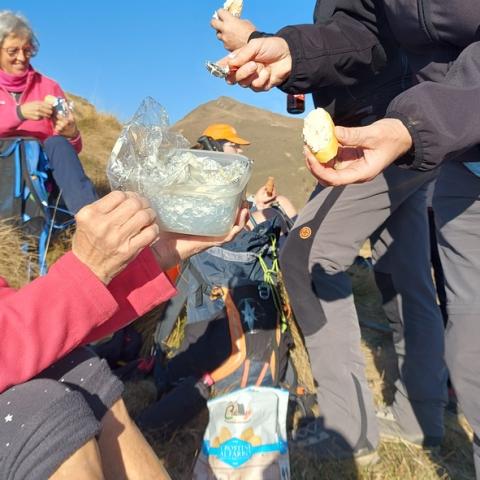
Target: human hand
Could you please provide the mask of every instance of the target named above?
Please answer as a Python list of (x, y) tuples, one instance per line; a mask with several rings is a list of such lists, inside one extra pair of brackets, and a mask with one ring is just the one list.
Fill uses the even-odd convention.
[(412, 138), (404, 124), (399, 119), (384, 118), (368, 126), (351, 128), (341, 127), (335, 127), (335, 134), (340, 144), (337, 156), (330, 162), (321, 164), (306, 146), (304, 150), (307, 166), (313, 176), (317, 178), (320, 184), (327, 186), (337, 186), (355, 183), (361, 183), (371, 180), (397, 159), (406, 153), (412, 147)]
[(24, 118), (30, 120), (39, 120), (43, 118), (50, 118), (53, 113), (53, 107), (46, 102), (42, 101), (34, 101), (25, 103), (20, 106), (20, 111)]
[(223, 44), (225, 49), (232, 51), (242, 47), (247, 44), (250, 34), (257, 29), (254, 24), (248, 20), (242, 19), (233, 15), (225, 9), (219, 9), (217, 12), (217, 18), (213, 18), (210, 24), (217, 32), (216, 36)]
[(79, 132), (78, 128), (75, 121), (74, 115), (70, 111), (65, 115), (53, 115), (54, 131), (59, 135), (72, 139), (78, 136)]
[(255, 91), (267, 91), (276, 86), (284, 82), (290, 74), (292, 66), (292, 60), (289, 48), (287, 42), (283, 39), (279, 37), (266, 37), (251, 40), (243, 47), (231, 53), (226, 57), (217, 62), (221, 67), (229, 66), (230, 72), (226, 78), (227, 82), (231, 84), (237, 83), (241, 86), (250, 88)]
[(255, 204), (258, 210), (262, 210), (269, 207), (277, 198), (277, 193), (274, 185), (270, 196), (267, 190), (266, 185), (260, 187), (255, 194), (254, 198)]
[(158, 241), (153, 244), (152, 248), (162, 269), (165, 271), (193, 255), (213, 246), (217, 246), (230, 241), (245, 227), (249, 215), (248, 208), (241, 208), (238, 214), (234, 225), (228, 234), (222, 237), (211, 237), (190, 235), (167, 232), (161, 232)]
[(83, 263), (106, 285), (134, 259), (141, 250), (155, 241), (159, 234), (159, 225), (155, 222), (156, 218), (155, 212), (150, 208), (147, 200), (135, 193), (114, 191), (97, 201), (81, 209), (76, 216), (76, 231), (72, 241), (72, 252)]

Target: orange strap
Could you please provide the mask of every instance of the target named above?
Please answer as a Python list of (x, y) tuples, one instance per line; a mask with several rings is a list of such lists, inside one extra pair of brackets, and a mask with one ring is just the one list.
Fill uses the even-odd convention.
[(250, 360), (248, 359), (246, 359), (244, 364), (244, 368), (241, 381), (240, 387), (242, 388), (246, 387), (248, 380), (249, 371), (250, 367)]
[(258, 386), (260, 386), (266, 374), (269, 364), (267, 363), (265, 363), (259, 376), (257, 380), (255, 385)]
[(225, 303), (227, 314), (232, 346), (232, 352), (229, 358), (222, 365), (212, 372), (210, 374), (214, 381), (217, 382), (231, 374), (241, 366), (246, 357), (246, 343), (239, 313), (227, 288), (219, 287)]
[(276, 365), (276, 358), (275, 351), (276, 350), (272, 351), (270, 362), (270, 368), (272, 379), (275, 380), (276, 370), (277, 366)]

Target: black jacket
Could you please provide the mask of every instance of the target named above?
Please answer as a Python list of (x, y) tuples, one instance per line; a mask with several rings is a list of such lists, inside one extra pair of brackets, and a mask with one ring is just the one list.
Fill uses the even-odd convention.
[[(285, 27), (277, 34), (287, 41), (292, 55), (292, 71), (288, 81), (280, 87), (287, 92), (316, 92), (316, 101), (322, 101), (317, 91), (326, 92), (325, 87), (352, 88), (371, 96), (377, 92), (377, 83), (384, 76), (391, 81), (395, 75), (389, 69), (405, 56), (413, 76), (414, 85), (394, 97), (386, 108), (386, 116), (401, 119), (409, 130), (414, 141), (415, 154), (411, 167), (423, 170), (431, 169), (446, 159), (461, 156), (462, 160), (478, 160), (478, 149), (471, 149), (480, 142), (480, 0), (318, 0), (316, 24)], [(332, 5), (333, 15), (318, 15), (319, 6)], [(341, 117), (346, 114), (345, 106), (347, 102), (336, 108)]]

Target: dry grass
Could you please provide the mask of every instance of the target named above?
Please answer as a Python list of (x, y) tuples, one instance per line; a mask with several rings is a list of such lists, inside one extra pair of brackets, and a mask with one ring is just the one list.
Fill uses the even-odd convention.
[[(377, 480), (463, 480), (474, 479), (471, 444), (472, 432), (463, 416), (457, 417), (451, 414), (446, 414), (447, 435), (439, 455), (432, 455), (408, 445), (385, 442), (378, 449), (379, 461), (373, 465), (365, 467), (358, 466), (352, 461), (322, 463), (318, 462), (312, 453), (291, 449), (290, 456), (293, 480), (336, 480), (340, 479)], [(207, 413), (204, 412), (182, 429), (178, 431), (165, 442), (161, 432), (147, 432), (147, 436), (157, 453), (165, 462), (174, 479), (182, 480), (191, 478), (191, 474), (207, 420)], [(367, 367), (367, 376), (377, 404), (389, 403), (392, 395), (392, 387), (388, 382), (388, 370), (392, 368), (393, 346), (390, 334), (383, 331), (369, 328), (362, 328), (363, 346)], [(372, 272), (364, 268), (355, 266), (350, 271), (355, 293), (355, 303), (361, 321), (375, 322), (386, 327), (386, 320), (381, 309), (380, 297), (375, 285)], [(133, 415), (155, 398), (154, 387), (150, 381), (127, 384), (126, 397), (127, 404)], [(307, 384), (311, 376), (307, 357), (302, 345), (300, 332), (293, 331), (296, 343), (294, 360), (300, 372), (306, 372), (305, 380)], [(177, 326), (169, 342), (178, 345), (181, 340), (183, 320)], [(295, 324), (291, 324), (291, 328), (295, 329)]]
[(0, 222), (0, 276), (6, 278), (11, 286), (17, 288), (27, 283), (38, 274), (37, 261), (37, 257), (34, 246), (35, 244), (33, 239), (24, 238), (16, 228), (7, 219)]
[(80, 156), (83, 165), (88, 175), (96, 185), (100, 195), (109, 191), (108, 182), (105, 173), (105, 169), (113, 146), (121, 130), (121, 125), (114, 116), (97, 112), (95, 107), (80, 97), (69, 94), (69, 97), (74, 101), (75, 109), (75, 115), (78, 126), (82, 134), (83, 142), (83, 149)]
[[(395, 480), (466, 480), (474, 478), (471, 447), (471, 430), (464, 418), (451, 415), (446, 417), (447, 435), (439, 457), (431, 457), (423, 452), (402, 444), (384, 443), (379, 448), (380, 461), (373, 466), (360, 468), (351, 462), (320, 464), (308, 453), (301, 451), (291, 451), (292, 479), (326, 479)], [(94, 108), (79, 97), (73, 97), (76, 105), (76, 113), (84, 140), (84, 150), (81, 157), (87, 172), (102, 192), (108, 189), (105, 173), (105, 167), (112, 147), (121, 127), (114, 117), (96, 112)], [(148, 437), (159, 456), (164, 459), (174, 479), (181, 480), (190, 478), (195, 456), (201, 441), (207, 415), (203, 414), (190, 423), (187, 427), (177, 432), (166, 443), (157, 435)], [(363, 327), (364, 349), (366, 358), (368, 379), (378, 403), (388, 402), (391, 391), (386, 374), (392, 362), (391, 340), (388, 334)], [(12, 227), (4, 222), (0, 222), (0, 275), (8, 279), (12, 286), (20, 287), (28, 282), (28, 258), (20, 251), (23, 241)], [(360, 269), (353, 269), (351, 273), (355, 291), (356, 307), (361, 321), (385, 323), (377, 290), (370, 272)], [(127, 385), (126, 401), (133, 415), (155, 399), (155, 390), (150, 380)], [(149, 350), (158, 310), (139, 320), (138, 326), (146, 339), (145, 352)], [(67, 233), (54, 240), (48, 256), (50, 264), (69, 247), (71, 233)], [(300, 370), (306, 373), (304, 381), (308, 382), (311, 377), (305, 351), (300, 348), (294, 350), (295, 360)], [(183, 334), (181, 322), (174, 332), (170, 342), (177, 343)], [(301, 335), (295, 331), (296, 345), (301, 345)], [(364, 255), (369, 256), (368, 244), (361, 250)]]
[[(457, 417), (451, 414), (446, 414), (447, 435), (439, 455), (432, 455), (408, 445), (386, 442), (382, 443), (378, 449), (379, 461), (373, 465), (365, 467), (358, 466), (352, 461), (322, 463), (318, 462), (312, 453), (291, 449), (290, 456), (293, 480), (336, 480), (340, 479), (377, 480), (474, 480), (471, 443), (472, 432), (463, 416)], [(157, 453), (165, 462), (174, 479), (181, 480), (190, 478), (194, 463), (201, 441), (207, 418), (205, 412), (177, 432), (166, 442), (160, 432), (147, 432), (148, 438)], [(388, 370), (392, 368), (393, 346), (390, 334), (383, 331), (362, 327), (363, 345), (367, 368), (367, 376), (377, 404), (389, 403), (392, 395), (392, 387), (388, 382)], [(353, 267), (350, 272), (354, 287), (356, 307), (360, 320), (379, 323), (386, 326), (379, 295), (374, 282), (372, 272), (361, 267)], [(154, 390), (151, 382), (142, 382), (138, 384), (128, 384), (126, 398), (128, 406), (134, 414), (147, 404), (146, 397), (154, 398)], [(299, 370), (307, 373), (306, 379), (311, 378), (308, 361), (302, 346), (300, 332), (294, 332), (297, 355), (294, 359)], [(182, 323), (178, 323), (172, 342), (178, 344), (181, 338)]]

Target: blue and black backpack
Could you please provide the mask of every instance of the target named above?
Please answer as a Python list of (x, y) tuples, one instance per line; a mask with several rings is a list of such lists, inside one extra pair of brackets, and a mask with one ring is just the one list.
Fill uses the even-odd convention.
[[(307, 391), (299, 382), (295, 366), (291, 360), (290, 353), (293, 343), (287, 320), (290, 315), (288, 300), (282, 286), (277, 256), (281, 230), (288, 229), (289, 219), (279, 211), (277, 215), (257, 225), (250, 231), (244, 230), (237, 235), (234, 240), (219, 247), (213, 247), (190, 258), (177, 279), (178, 292), (166, 309), (155, 334), (157, 353), (154, 376), (161, 398), (142, 412), (136, 419), (142, 427), (166, 429), (177, 428), (199, 411), (209, 398), (252, 385), (288, 388), (296, 402), (299, 397), (306, 399)], [(171, 321), (176, 319), (185, 304), (186, 311), (185, 339), (173, 357), (166, 361), (162, 357), (165, 339), (173, 328)], [(309, 397), (302, 405), (303, 415), (310, 416), (314, 398)]]
[(38, 238), (38, 251), (39, 273), (43, 275), (47, 272), (46, 255), (51, 235), (74, 223), (74, 217), (66, 209), (62, 202), (61, 195), (51, 175), (47, 158), (38, 140), (29, 138), (0, 139), (0, 219), (9, 219), (27, 235)]
[[(209, 339), (210, 331), (206, 331), (204, 354), (200, 355), (202, 338), (174, 357), (169, 363), (168, 368), (172, 373), (176, 368), (176, 364), (184, 363), (184, 357), (190, 357), (192, 361), (190, 366), (195, 372), (208, 374), (211, 379), (214, 394), (226, 393), (235, 389), (252, 385), (277, 386), (284, 377), (287, 366), (290, 341), (284, 309), (284, 301), (278, 288), (279, 278), (277, 247), (281, 231), (285, 226), (282, 215), (277, 215), (272, 218), (255, 226), (251, 231), (243, 230), (233, 241), (219, 247), (214, 247), (190, 258), (182, 274), (188, 276), (188, 289), (186, 306), (187, 320), (187, 330), (200, 323), (210, 326), (219, 338)], [(182, 375), (179, 371), (176, 376)]]

